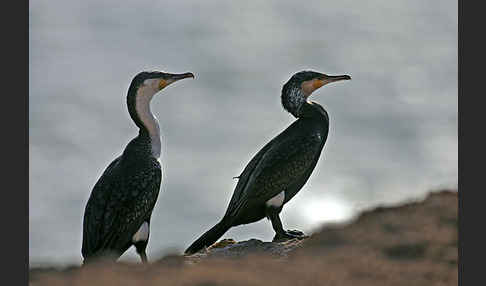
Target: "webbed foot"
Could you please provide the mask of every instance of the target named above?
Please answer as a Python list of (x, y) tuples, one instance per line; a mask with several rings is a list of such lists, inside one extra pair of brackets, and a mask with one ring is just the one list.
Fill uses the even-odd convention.
[(272, 241), (283, 240), (287, 240), (295, 238), (300, 239), (301, 239), (309, 237), (302, 232), (303, 231), (295, 230), (288, 230), (283, 233), (276, 233)]

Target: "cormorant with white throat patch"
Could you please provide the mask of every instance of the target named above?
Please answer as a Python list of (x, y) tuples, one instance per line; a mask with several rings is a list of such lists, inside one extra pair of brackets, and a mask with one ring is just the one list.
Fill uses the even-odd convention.
[(314, 102), (308, 101), (308, 97), (317, 89), (329, 83), (352, 78), (347, 75), (332, 76), (312, 71), (302, 71), (293, 75), (283, 87), (281, 97), (283, 108), (298, 119), (263, 147), (251, 160), (238, 178), (239, 179), (225, 214), (219, 222), (189, 246), (185, 253), (192, 254), (215, 243), (224, 233), (234, 226), (255, 222), (268, 217), (276, 234), (274, 240), (305, 237), (301, 231), (284, 230), (279, 215), (284, 205), (299, 192), (308, 179), (315, 167), (328, 136), (329, 124), (328, 114), (322, 106)]
[(102, 256), (109, 257), (115, 261), (133, 244), (143, 263), (147, 262), (146, 249), (149, 237), (151, 215), (159, 194), (162, 175), (160, 160), (161, 149), (160, 130), (158, 122), (150, 108), (150, 103), (154, 95), (167, 86), (172, 83), (185, 78), (194, 78), (193, 73), (173, 74), (153, 71), (139, 73), (133, 79), (128, 90), (127, 101), (128, 110), (132, 119), (139, 129), (139, 135), (129, 142), (122, 154), (109, 164), (95, 185), (88, 200), (85, 210), (83, 224), (83, 232), (82, 253), (85, 263)]

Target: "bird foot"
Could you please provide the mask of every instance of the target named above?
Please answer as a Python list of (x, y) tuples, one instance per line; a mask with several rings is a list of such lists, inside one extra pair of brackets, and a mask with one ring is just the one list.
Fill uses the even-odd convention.
[(283, 233), (276, 233), (272, 241), (276, 241), (287, 240), (297, 238), (297, 239), (301, 239), (309, 237), (310, 236), (305, 235), (302, 231), (296, 230), (288, 230)]

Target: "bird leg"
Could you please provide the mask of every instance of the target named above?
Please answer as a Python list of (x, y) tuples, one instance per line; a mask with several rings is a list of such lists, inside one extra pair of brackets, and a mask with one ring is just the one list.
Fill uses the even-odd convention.
[(135, 243), (136, 250), (140, 257), (142, 262), (145, 263), (147, 263), (147, 258), (146, 251), (147, 241), (142, 241)]
[(266, 212), (267, 216), (270, 220), (272, 224), (272, 226), (276, 234), (275, 235), (273, 239), (273, 241), (281, 240), (283, 239), (304, 238), (306, 237), (304, 233), (300, 231), (296, 230), (289, 230), (285, 231), (283, 228), (279, 215), (281, 208), (267, 207)]
[(139, 254), (141, 258), (141, 260), (143, 263), (147, 263), (147, 258), (145, 250), (144, 250), (140, 253)]

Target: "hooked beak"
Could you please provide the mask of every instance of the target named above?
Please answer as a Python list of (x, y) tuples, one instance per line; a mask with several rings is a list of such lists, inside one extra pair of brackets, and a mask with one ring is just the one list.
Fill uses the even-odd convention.
[(185, 72), (187, 73), (177, 74), (169, 74), (169, 79), (174, 81), (174, 82), (181, 79), (188, 78), (194, 78), (194, 74), (190, 72)]
[(190, 72), (185, 72), (187, 73), (177, 74), (166, 74), (166, 75), (165, 79), (161, 79), (160, 83), (159, 84), (159, 89), (162, 89), (167, 86), (173, 83), (182, 79), (189, 78), (195, 78), (194, 74)]
[(321, 79), (327, 83), (334, 82), (342, 80), (351, 80), (351, 77), (348, 75), (340, 75), (334, 76), (324, 75), (323, 79)]
[(323, 86), (332, 82), (334, 82), (342, 80), (351, 80), (351, 77), (348, 75), (343, 75), (331, 76), (323, 74), (322, 73), (322, 77), (314, 80), (313, 83), (312, 91), (317, 89)]

